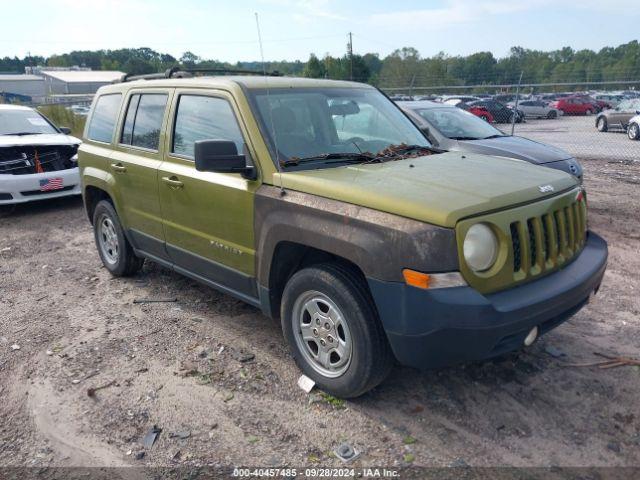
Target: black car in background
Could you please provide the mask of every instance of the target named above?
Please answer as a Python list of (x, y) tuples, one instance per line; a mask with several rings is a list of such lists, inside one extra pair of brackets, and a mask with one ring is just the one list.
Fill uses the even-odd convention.
[(485, 107), (490, 112), (494, 119), (494, 122), (499, 123), (512, 123), (514, 114), (516, 123), (521, 123), (524, 119), (525, 116), (523, 112), (513, 110), (502, 103), (492, 99), (483, 99), (479, 100), (467, 102), (469, 106)]

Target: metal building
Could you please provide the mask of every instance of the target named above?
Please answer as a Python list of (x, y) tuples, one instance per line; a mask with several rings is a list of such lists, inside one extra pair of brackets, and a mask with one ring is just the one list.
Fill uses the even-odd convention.
[(125, 73), (117, 71), (55, 70), (42, 70), (40, 73), (44, 79), (44, 89), (46, 95), (68, 95), (91, 94), (95, 93), (99, 87), (109, 84), (116, 80), (120, 79)]
[(43, 77), (38, 75), (12, 74), (0, 74), (0, 95), (6, 94), (7, 97), (16, 96), (21, 96), (30, 97), (35, 102), (41, 102), (45, 94), (45, 82)]

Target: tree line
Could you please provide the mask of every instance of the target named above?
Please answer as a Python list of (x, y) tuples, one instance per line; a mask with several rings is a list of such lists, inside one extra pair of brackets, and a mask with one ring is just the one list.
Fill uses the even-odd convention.
[[(360, 81), (382, 87), (413, 88), (452, 85), (462, 86), (517, 83), (521, 74), (523, 83), (599, 82), (604, 81), (640, 80), (640, 44), (635, 40), (616, 47), (605, 47), (597, 52), (590, 50), (575, 50), (569, 47), (547, 52), (512, 46), (507, 57), (497, 58), (490, 52), (480, 52), (465, 56), (450, 56), (443, 52), (430, 57), (422, 57), (416, 48), (404, 47), (383, 58), (377, 53), (358, 54), (335, 57), (328, 54), (321, 58), (312, 53), (307, 61), (288, 61), (266, 62), (266, 69), (288, 75)], [(48, 57), (36, 56), (0, 58), (0, 72), (24, 72), (27, 66), (43, 65), (57, 67), (83, 66), (98, 70), (119, 70), (133, 75), (160, 72), (173, 66), (207, 68), (245, 69), (262, 71), (263, 63), (255, 61), (230, 63), (204, 59), (191, 52), (186, 52), (179, 58), (147, 48), (77, 51)]]

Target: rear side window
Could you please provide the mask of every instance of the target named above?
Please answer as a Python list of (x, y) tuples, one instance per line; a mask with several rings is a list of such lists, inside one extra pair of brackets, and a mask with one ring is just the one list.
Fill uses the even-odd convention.
[(117, 115), (119, 110), (122, 96), (121, 94), (109, 94), (100, 96), (97, 100), (87, 132), (87, 137), (92, 140), (108, 143), (110, 143), (112, 139), (115, 127)]
[(157, 151), (159, 146), (160, 131), (168, 97), (166, 94), (136, 94), (131, 97), (127, 110), (120, 143)]
[(199, 140), (227, 140), (235, 142), (238, 152), (243, 152), (243, 138), (235, 116), (229, 103), (224, 99), (212, 97), (192, 95), (180, 95), (175, 122), (172, 152), (181, 155), (189, 157), (194, 157), (194, 143)]

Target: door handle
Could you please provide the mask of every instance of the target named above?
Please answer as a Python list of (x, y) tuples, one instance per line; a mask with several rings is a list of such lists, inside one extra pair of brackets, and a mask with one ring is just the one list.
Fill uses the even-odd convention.
[(126, 172), (126, 167), (121, 163), (115, 163), (111, 164), (111, 167), (115, 172), (122, 173)]
[(162, 181), (168, 185), (170, 187), (175, 189), (182, 188), (184, 185), (177, 177), (173, 176), (171, 177), (162, 177)]

